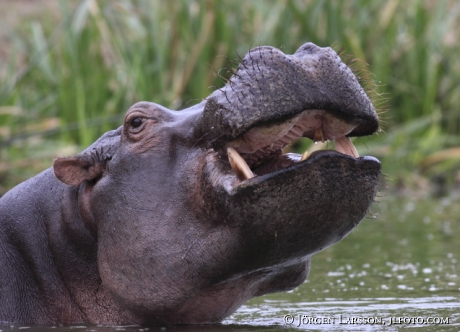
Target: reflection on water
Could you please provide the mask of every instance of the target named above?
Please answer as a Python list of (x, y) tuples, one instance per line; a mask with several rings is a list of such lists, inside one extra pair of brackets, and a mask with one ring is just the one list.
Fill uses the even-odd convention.
[(460, 315), (460, 304), (457, 297), (397, 298), (366, 298), (345, 300), (341, 298), (327, 298), (314, 302), (281, 303), (277, 302), (259, 304), (257, 311), (249, 306), (245, 306), (231, 317), (237, 322), (256, 325), (265, 325), (269, 324), (294, 327), (298, 329), (320, 330), (355, 331), (360, 329), (378, 331), (383, 329), (390, 330), (397, 330), (398, 328), (419, 327), (429, 323), (436, 329), (448, 327), (459, 329)]
[[(402, 329), (423, 327), (424, 331), (450, 330), (460, 331), (460, 198), (453, 197), (434, 201), (415, 201), (387, 196), (371, 208), (375, 218), (365, 219), (359, 227), (343, 241), (314, 256), (311, 272), (307, 282), (291, 292), (274, 294), (252, 299), (220, 325), (149, 327), (130, 326), (118, 327), (82, 326), (48, 328), (26, 327), (3, 328), (3, 330), (54, 331), (256, 331), (292, 330), (379, 331), (394, 331)], [(426, 324), (430, 317), (430, 324)]]

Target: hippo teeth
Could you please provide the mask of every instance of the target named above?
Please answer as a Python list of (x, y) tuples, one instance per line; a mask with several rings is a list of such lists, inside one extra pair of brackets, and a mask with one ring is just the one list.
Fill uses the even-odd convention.
[(241, 181), (255, 177), (253, 173), (246, 162), (234, 148), (230, 147), (227, 148), (227, 153), (230, 164), (233, 170)]
[(325, 141), (325, 136), (322, 127), (318, 127), (314, 132), (313, 141), (316, 142), (320, 141), (323, 142)]
[[(357, 158), (359, 157), (359, 154), (355, 147), (351, 141), (347, 136), (342, 136), (344, 137), (337, 138), (335, 141), (335, 150), (338, 152)], [(306, 160), (309, 156), (309, 153), (307, 149), (302, 155), (300, 159), (300, 161)]]
[(335, 148), (338, 152), (351, 156), (355, 158), (358, 158), (359, 156), (358, 152), (353, 144), (347, 136), (342, 136), (344, 137), (337, 138), (335, 141)]
[[(359, 159), (359, 154), (347, 135), (356, 127), (356, 123), (344, 121), (323, 110), (311, 109), (302, 112), (285, 121), (265, 124), (254, 127), (227, 144), (227, 153), (230, 164), (240, 181), (246, 180), (258, 175), (262, 175), (284, 167), (290, 166), (292, 162), (306, 161), (312, 151), (325, 148), (324, 144), (315, 144), (320, 142), (335, 141), (335, 151)], [(315, 145), (301, 156), (283, 157), (284, 153), (283, 149), (300, 137), (307, 137), (314, 141)], [(223, 155), (225, 151), (218, 152)]]
[[(227, 154), (230, 165), (239, 180), (244, 181), (252, 178), (256, 176), (251, 169), (254, 169), (257, 173), (257, 175), (261, 175), (293, 165), (293, 163), (304, 161), (310, 157), (310, 153), (307, 149), (301, 156), (288, 153), (286, 158), (282, 159), (283, 153), (278, 144), (272, 144), (264, 149), (256, 152), (250, 155), (249, 161), (245, 159), (249, 156), (243, 153), (243, 157), (237, 150), (239, 141), (235, 142), (231, 142), (232, 146), (227, 146)], [(359, 158), (359, 154), (350, 139), (346, 136), (342, 136), (331, 141), (335, 141), (335, 150), (340, 153), (350, 156), (354, 158)], [(315, 133), (314, 138), (321, 142), (322, 139), (327, 140), (322, 129), (318, 128)], [(252, 158), (260, 161), (255, 164)]]
[(302, 156), (300, 160), (301, 161), (306, 160), (308, 158), (309, 154), (308, 150), (307, 152), (306, 150), (302, 155)]

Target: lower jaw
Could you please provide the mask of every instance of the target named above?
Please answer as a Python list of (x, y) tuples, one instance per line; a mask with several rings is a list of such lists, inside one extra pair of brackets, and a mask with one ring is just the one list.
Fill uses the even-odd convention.
[[(260, 176), (281, 170), (298, 164), (308, 159), (309, 158), (316, 159), (314, 156), (320, 156), (321, 154), (336, 153), (336, 151), (332, 150), (319, 150), (313, 152), (305, 159), (305, 154), (289, 153), (283, 154), (281, 150), (276, 155), (272, 156), (265, 161), (261, 164), (253, 168), (253, 172), (254, 176)], [(358, 159), (378, 160), (373, 157), (353, 157), (345, 154), (337, 153), (338, 157)]]
[[(291, 165), (278, 169), (271, 169), (266, 165), (263, 170), (267, 173), (262, 174), (262, 168), (254, 169), (260, 172), (257, 176), (246, 180), (238, 180), (235, 175), (231, 176), (233, 180), (230, 186), (225, 188), (232, 198), (247, 200), (249, 196), (257, 200), (263, 200), (267, 197), (291, 205), (298, 200), (303, 202), (305, 198), (299, 198), (299, 194), (303, 197), (308, 193), (314, 196), (309, 198), (316, 200), (316, 193), (323, 194), (327, 192), (338, 197), (346, 197), (348, 192), (356, 192), (367, 197), (374, 194), (381, 170), (381, 164), (376, 158), (367, 156), (355, 158), (330, 150), (315, 151), (307, 160), (296, 161), (300, 155), (296, 154), (282, 155), (278, 161), (273, 161), (273, 165), (277, 163), (286, 163)], [(291, 199), (280, 199), (286, 195)], [(292, 195), (293, 191), (297, 194)]]

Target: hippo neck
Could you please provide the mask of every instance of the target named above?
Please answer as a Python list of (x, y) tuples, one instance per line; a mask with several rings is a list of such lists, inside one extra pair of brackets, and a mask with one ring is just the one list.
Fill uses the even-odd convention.
[(88, 184), (83, 184), (77, 187), (65, 186), (62, 192), (61, 205), (61, 216), (60, 221), (56, 227), (56, 232), (52, 238), (53, 243), (52, 248), (55, 252), (56, 262), (62, 278), (75, 304), (79, 307), (87, 322), (102, 324), (115, 322), (119, 324), (133, 321), (131, 315), (119, 306), (117, 301), (110, 295), (103, 285), (100, 277), (97, 256), (97, 232), (95, 223), (87, 205), (87, 196), (92, 187)]

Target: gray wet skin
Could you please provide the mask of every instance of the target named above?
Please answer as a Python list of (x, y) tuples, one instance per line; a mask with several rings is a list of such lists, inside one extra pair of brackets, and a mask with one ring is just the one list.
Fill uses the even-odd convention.
[[(357, 158), (334, 151), (317, 152), (302, 162), (299, 155), (283, 155), (278, 145), (290, 140), (276, 131), (283, 130), (292, 136), (289, 126), (297, 124), (296, 131), (315, 140), (319, 134), (324, 139), (369, 135), (378, 129), (378, 118), (371, 103), (355, 77), (331, 49), (305, 44), (292, 56), (271, 47), (257, 47), (246, 55), (229, 83), (199, 104), (179, 112), (148, 102), (137, 103), (128, 110), (123, 126), (107, 133), (79, 155), (55, 160), (53, 167), (14, 188), (0, 199), (0, 323), (47, 324), (86, 322), (102, 324), (137, 324), (219, 322), (250, 298), (272, 292), (287, 291), (301, 284), (307, 276), (313, 254), (339, 241), (364, 218), (374, 198), (381, 164), (373, 157)], [(255, 176), (249, 179), (237, 175), (228, 160), (227, 147), (233, 147), (249, 165)], [(270, 138), (276, 136), (278, 146)]]

